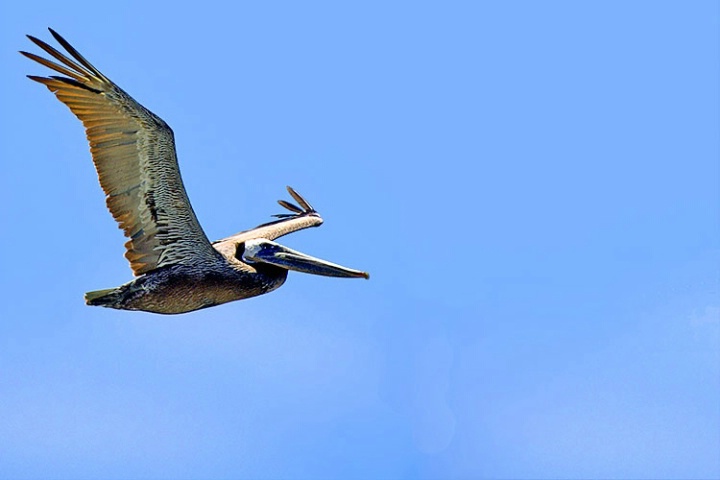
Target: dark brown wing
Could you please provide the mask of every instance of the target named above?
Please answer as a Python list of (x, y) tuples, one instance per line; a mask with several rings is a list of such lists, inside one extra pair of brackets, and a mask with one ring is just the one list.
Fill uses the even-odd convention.
[(135, 275), (140, 275), (162, 266), (181, 263), (194, 264), (214, 260), (218, 258), (197, 220), (185, 191), (178, 166), (172, 130), (164, 121), (138, 103), (89, 63), (65, 40), (50, 28), (53, 36), (75, 60), (69, 58), (41, 40), (28, 35), (28, 38), (62, 64), (56, 63), (27, 52), (20, 53), (64, 76), (28, 77), (43, 84), (80, 119), (85, 127), (93, 159), (106, 199), (107, 206), (128, 239), (126, 256)]
[(323, 221), (317, 211), (301, 196), (295, 190), (288, 186), (287, 189), (291, 196), (298, 202), (299, 206), (284, 200), (278, 200), (279, 205), (294, 213), (275, 215), (279, 219), (213, 242), (213, 247), (228, 258), (235, 256), (237, 245), (252, 239), (260, 239), (273, 240), (296, 231), (321, 225)]

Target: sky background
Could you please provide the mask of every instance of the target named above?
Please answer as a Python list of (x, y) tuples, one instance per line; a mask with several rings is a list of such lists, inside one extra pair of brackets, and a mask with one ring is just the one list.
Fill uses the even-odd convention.
[[(719, 7), (712, 1), (312, 2), (2, 2), (0, 9), (0, 136), (0, 478), (720, 478), (720, 196)], [(326, 218), (323, 227), (282, 238), (289, 247), (371, 273), (371, 280), (342, 280), (291, 273), (285, 286), (271, 294), (176, 317), (85, 307), (83, 293), (130, 281), (121, 234), (105, 208), (81, 125), (48, 91), (24, 77), (50, 73), (17, 54), (18, 49), (40, 53), (23, 35), (50, 40), (47, 27), (55, 28), (104, 73), (173, 127), (185, 185), (204, 230), (213, 240), (268, 221), (291, 184)]]

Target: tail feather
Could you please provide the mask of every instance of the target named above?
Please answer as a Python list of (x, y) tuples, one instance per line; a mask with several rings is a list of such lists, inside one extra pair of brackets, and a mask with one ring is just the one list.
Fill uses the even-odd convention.
[(111, 288), (100, 290), (87, 292), (85, 295), (85, 300), (87, 305), (100, 306), (110, 306), (114, 304), (119, 300), (120, 294), (120, 288)]

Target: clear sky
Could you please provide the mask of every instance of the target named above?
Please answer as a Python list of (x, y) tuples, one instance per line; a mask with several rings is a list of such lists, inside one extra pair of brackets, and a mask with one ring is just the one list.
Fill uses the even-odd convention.
[[(315, 2), (51, 2), (5, 1), (0, 8), (1, 108), (0, 177), (0, 296), (0, 478), (718, 478), (720, 474), (720, 328), (719, 3), (709, 1)], [(372, 273), (370, 281), (332, 279), (292, 273), (284, 287), (268, 295), (178, 317), (85, 307), (82, 293), (130, 281), (121, 234), (105, 208), (81, 125), (46, 89), (24, 78), (49, 72), (17, 54), (17, 50), (37, 51), (24, 34), (49, 40), (48, 25), (61, 33), (103, 72), (173, 127), (187, 191), (208, 237), (217, 238), (268, 221), (291, 184), (326, 218), (324, 226), (282, 239), (291, 248)]]

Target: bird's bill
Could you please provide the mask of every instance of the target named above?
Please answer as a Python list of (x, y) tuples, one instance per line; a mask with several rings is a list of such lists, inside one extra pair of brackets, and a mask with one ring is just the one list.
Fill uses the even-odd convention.
[(348, 268), (320, 259), (307, 255), (266, 239), (253, 239), (245, 242), (245, 250), (243, 254), (243, 258), (250, 261), (271, 264), (289, 270), (324, 276), (350, 278), (369, 278), (369, 273)]

